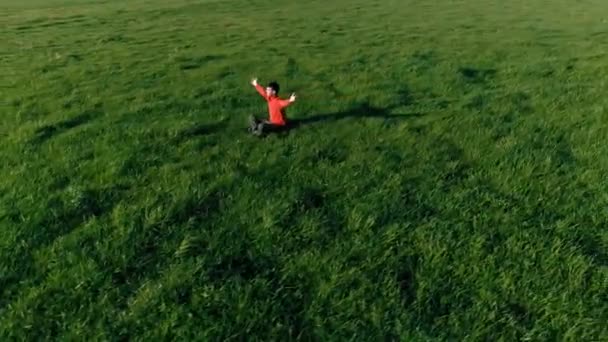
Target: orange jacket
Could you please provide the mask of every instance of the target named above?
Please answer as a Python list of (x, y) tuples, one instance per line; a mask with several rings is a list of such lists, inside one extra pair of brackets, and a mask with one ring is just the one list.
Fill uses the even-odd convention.
[(255, 88), (262, 97), (266, 100), (268, 104), (269, 118), (269, 122), (273, 124), (283, 126), (287, 124), (285, 115), (284, 108), (291, 104), (290, 100), (281, 99), (276, 96), (266, 96), (265, 88), (258, 84)]

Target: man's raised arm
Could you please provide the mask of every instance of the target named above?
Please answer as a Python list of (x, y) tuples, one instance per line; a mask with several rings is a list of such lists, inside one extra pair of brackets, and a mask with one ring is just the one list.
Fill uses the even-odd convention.
[(286, 107), (291, 104), (295, 102), (296, 101), (296, 97), (295, 93), (292, 93), (289, 99), (281, 100), (280, 103), (281, 107)]
[(267, 98), (267, 96), (265, 90), (262, 86), (258, 84), (257, 78), (254, 78), (251, 82), (252, 86), (254, 86), (257, 91), (262, 97)]

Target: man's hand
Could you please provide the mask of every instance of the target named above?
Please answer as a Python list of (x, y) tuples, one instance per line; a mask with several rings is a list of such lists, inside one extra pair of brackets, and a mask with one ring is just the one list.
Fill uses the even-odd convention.
[(257, 78), (253, 78), (251, 82), (251, 85), (255, 87), (258, 85), (258, 82)]
[(292, 103), (296, 101), (296, 94), (294, 93), (292, 93), (289, 99), (290, 102)]

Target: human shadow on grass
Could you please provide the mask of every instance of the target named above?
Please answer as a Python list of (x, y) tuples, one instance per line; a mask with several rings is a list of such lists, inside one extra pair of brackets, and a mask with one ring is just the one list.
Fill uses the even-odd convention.
[(368, 103), (364, 103), (345, 111), (320, 114), (305, 118), (290, 119), (290, 125), (292, 129), (300, 126), (324, 123), (329, 123), (351, 118), (368, 119), (397, 120), (403, 120), (417, 118), (424, 116), (422, 113), (418, 113), (396, 114), (391, 112), (394, 107), (381, 108), (371, 105)]

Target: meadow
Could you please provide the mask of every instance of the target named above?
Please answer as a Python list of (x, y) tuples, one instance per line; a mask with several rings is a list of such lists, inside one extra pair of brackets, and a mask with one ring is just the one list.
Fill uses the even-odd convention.
[[(0, 340), (225, 340), (578, 341), (608, 341), (608, 54), (608, 3), (601, 0), (331, 0), (327, 1), (195, 0), (160, 1), (4, 0), (0, 8)], [(252, 77), (281, 83), (283, 96), (296, 91), (299, 100), (288, 109), (288, 117), (301, 123), (291, 132), (256, 138), (246, 132), (248, 115), (266, 116), (265, 103), (248, 83)]]

